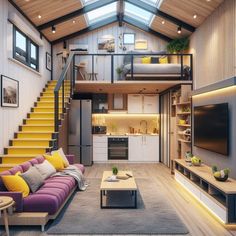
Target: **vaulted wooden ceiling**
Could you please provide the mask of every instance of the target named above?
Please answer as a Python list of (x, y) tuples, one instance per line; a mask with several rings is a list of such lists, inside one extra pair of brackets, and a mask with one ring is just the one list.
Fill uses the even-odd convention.
[[(150, 24), (146, 26), (143, 26), (134, 19), (128, 20), (129, 16), (125, 21), (124, 12), (120, 12), (123, 8), (118, 6), (117, 19), (120, 25), (125, 22), (160, 37), (163, 36), (163, 38), (167, 40), (190, 35), (194, 30), (196, 28), (200, 26), (204, 21), (224, 0), (163, 0), (159, 8), (149, 5), (143, 0), (101, 0), (93, 2), (85, 6), (82, 0), (8, 0), (25, 15), (38, 30), (51, 42), (58, 42), (63, 40), (69, 36), (75, 36), (78, 31), (78, 34), (96, 29), (96, 26), (90, 26), (86, 20), (85, 13), (104, 5), (106, 5), (112, 2), (117, 2), (117, 4), (124, 4), (124, 2), (128, 2), (148, 11), (152, 13), (154, 16)], [(114, 22), (114, 18), (109, 21), (109, 19), (105, 20), (97, 25), (98, 28)], [(182, 29), (182, 33), (178, 35), (177, 29), (180, 25)], [(52, 33), (52, 26), (56, 26), (56, 33)]]

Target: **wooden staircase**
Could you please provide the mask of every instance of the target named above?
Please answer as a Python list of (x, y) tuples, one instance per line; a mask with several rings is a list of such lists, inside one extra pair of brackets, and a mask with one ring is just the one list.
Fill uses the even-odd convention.
[[(43, 90), (34, 106), (29, 114), (27, 114), (27, 118), (23, 120), (23, 124), (19, 127), (19, 131), (14, 135), (14, 139), (9, 141), (9, 146), (4, 149), (4, 155), (1, 156), (0, 172), (8, 169), (18, 164), (31, 159), (38, 155), (51, 151), (57, 140), (58, 134), (57, 132), (54, 132), (54, 89), (57, 81), (49, 81)], [(68, 105), (70, 101), (70, 82), (65, 80), (65, 104)], [(62, 111), (62, 92), (60, 89), (59, 95), (59, 99), (60, 117), (63, 118), (62, 114), (66, 111)]]

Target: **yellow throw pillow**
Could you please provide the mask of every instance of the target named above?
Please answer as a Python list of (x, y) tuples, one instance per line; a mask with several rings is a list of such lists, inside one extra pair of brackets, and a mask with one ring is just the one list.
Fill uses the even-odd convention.
[[(67, 160), (65, 155), (61, 147), (60, 149), (59, 149), (55, 151), (53, 151), (51, 152), (52, 156), (56, 153), (60, 156), (63, 162), (65, 168), (68, 167), (69, 167), (69, 163), (68, 160)], [(64, 154), (64, 158), (63, 156)]]
[(151, 62), (151, 57), (144, 57), (140, 60), (142, 60), (142, 64), (150, 64)]
[(22, 173), (20, 171), (13, 175), (9, 175), (1, 176), (3, 182), (8, 191), (15, 192), (22, 192), (24, 198), (28, 196), (30, 192), (30, 190), (27, 184), (24, 179), (20, 176), (18, 175)]
[(52, 154), (54, 155), (50, 155), (44, 154), (45, 159), (52, 165), (54, 166), (54, 168), (58, 171), (62, 169), (64, 169), (64, 164), (62, 159), (58, 153), (57, 152), (55, 153)]
[(159, 59), (159, 63), (162, 64), (168, 64), (168, 58), (166, 57), (160, 57)]

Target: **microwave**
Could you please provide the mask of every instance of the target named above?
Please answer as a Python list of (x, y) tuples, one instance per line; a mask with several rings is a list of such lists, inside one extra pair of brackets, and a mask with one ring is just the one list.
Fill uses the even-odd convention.
[(105, 126), (93, 126), (92, 129), (92, 133), (95, 134), (106, 134), (107, 132), (107, 127)]

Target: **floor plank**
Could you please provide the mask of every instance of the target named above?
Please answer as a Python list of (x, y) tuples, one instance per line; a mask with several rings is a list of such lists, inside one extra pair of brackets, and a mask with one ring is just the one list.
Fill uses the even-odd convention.
[[(190, 231), (189, 236), (236, 236), (236, 226), (226, 227), (220, 222), (208, 211), (191, 195), (185, 190), (175, 181), (168, 168), (161, 164), (135, 164), (117, 163), (119, 164), (95, 164), (91, 167), (87, 167), (85, 176), (88, 178), (101, 178), (104, 170), (109, 170), (115, 165), (121, 170), (132, 170), (135, 178), (142, 178), (149, 179), (157, 184), (160, 189), (166, 196), (166, 200), (171, 204)], [(18, 236), (46, 236), (46, 233), (41, 233), (39, 227), (10, 227), (11, 235)]]

